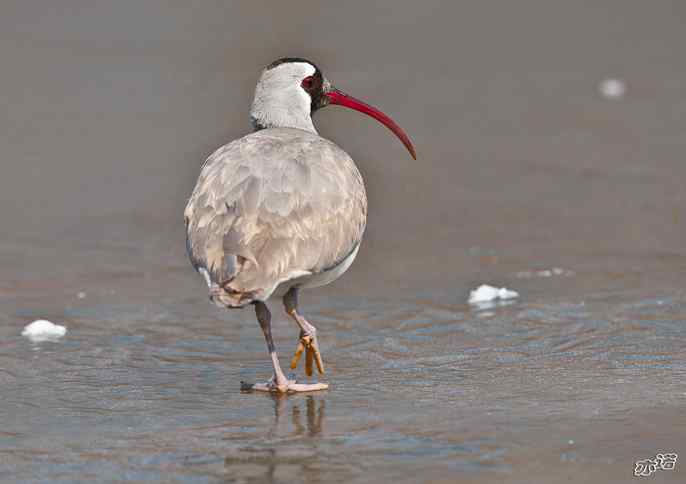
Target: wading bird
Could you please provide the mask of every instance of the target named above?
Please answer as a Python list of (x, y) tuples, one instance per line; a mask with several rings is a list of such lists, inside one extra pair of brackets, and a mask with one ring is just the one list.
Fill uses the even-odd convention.
[(257, 84), (251, 110), (254, 132), (221, 147), (207, 158), (185, 210), (188, 254), (193, 265), (207, 282), (210, 300), (221, 307), (238, 308), (252, 304), (266, 341), (273, 365), (273, 376), (267, 383), (251, 385), (254, 390), (282, 392), (320, 390), (329, 387), (326, 383), (301, 384), (286, 378), (279, 364), (271, 332), (271, 314), (265, 302), (271, 297), (282, 297), (286, 312), (300, 327), (300, 336), (290, 367), (294, 369), (305, 351), (305, 373), (312, 377), (314, 364), (322, 375), (324, 368), (315, 328), (298, 311), (298, 291), (303, 288), (322, 286), (335, 280), (350, 267), (358, 251), (366, 223), (367, 200), (362, 177), (350, 156), (332, 142), (319, 136), (313, 124), (312, 113), (330, 104), (344, 106), (369, 115), (388, 127), (403, 143), (415, 159), (415, 151), (408, 137), (397, 124), (379, 110), (333, 87), (313, 63), (301, 58), (282, 58), (265, 67)]

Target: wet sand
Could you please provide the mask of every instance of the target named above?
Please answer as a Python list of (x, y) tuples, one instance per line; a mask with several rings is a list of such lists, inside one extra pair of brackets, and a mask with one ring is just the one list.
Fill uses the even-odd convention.
[[(662, 451), (684, 454), (686, 384), (686, 269), (684, 209), (686, 94), (681, 48), (686, 40), (683, 8), (672, 2), (606, 1), (596, 5), (557, 5), (529, 0), (510, 6), (486, 2), (349, 4), (323, 7), (294, 3), (281, 7), (203, 2), (191, 10), (162, 2), (41, 5), (10, 1), (0, 18), (1, 103), (0, 250), (0, 480), (10, 482), (571, 482), (629, 482), (636, 462)], [(316, 115), (318, 129), (350, 152), (366, 178), (370, 199), (369, 227), (357, 261), (337, 284), (302, 294), (303, 312), (319, 327), (330, 391), (280, 398), (239, 392), (240, 381), (262, 381), (271, 374), (264, 342), (250, 310), (225, 312), (208, 304), (204, 284), (185, 259), (181, 212), (204, 157), (222, 143), (246, 132), (251, 91), (260, 67), (281, 55), (310, 56), (342, 88), (385, 109), (413, 136), (420, 160), (412, 162), (391, 134), (353, 113), (331, 108)], [(32, 343), (19, 335), (25, 324), (42, 317), (66, 326), (70, 332), (57, 342)], [(468, 292), (484, 282), (520, 292), (516, 301), (481, 307), (467, 305)], [(284, 364), (295, 346), (297, 331), (275, 304), (275, 338)], [(605, 99), (597, 88), (608, 76), (625, 80), (628, 92), (620, 99)], [(654, 482), (682, 482), (681, 462), (674, 471), (657, 471)]]

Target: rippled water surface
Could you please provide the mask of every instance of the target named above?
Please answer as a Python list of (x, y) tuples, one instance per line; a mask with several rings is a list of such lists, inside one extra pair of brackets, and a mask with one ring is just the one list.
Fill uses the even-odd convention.
[[(683, 2), (627, 0), (591, 2), (518, 1), (256, 2), (39, 2), (5, 0), (0, 21), (0, 481), (25, 483), (176, 482), (182, 483), (561, 482), (624, 483), (633, 480), (634, 463), (662, 451), (680, 454), (675, 471), (658, 471), (645, 482), (686, 482), (686, 189), (686, 87), (683, 54), (686, 37)], [(419, 157), (413, 161), (387, 130), (356, 112), (332, 107), (315, 113), (316, 129), (349, 152), (363, 173), (369, 196), (369, 223), (355, 264), (336, 284), (301, 294), (301, 310), (319, 329), (329, 391), (281, 397), (240, 392), (240, 381), (259, 382), (272, 375), (265, 344), (251, 310), (224, 312), (208, 303), (206, 287), (185, 258), (182, 212), (204, 158), (219, 146), (250, 131), (249, 104), (260, 68), (283, 56), (301, 56), (314, 60), (334, 85), (384, 109), (411, 135)], [(274, 334), (283, 366), (289, 361), (298, 333), (274, 300)], [(489, 306), (469, 306), (469, 292), (483, 283), (518, 291), (520, 298)], [(35, 319), (48, 319), (69, 329), (62, 339), (34, 344), (20, 334)], [(621, 92), (602, 94), (607, 81), (621, 84)]]
[[(192, 275), (179, 253), (178, 263), (148, 268), (168, 276), (164, 286), (175, 294), (163, 294), (147, 272), (126, 270), (67, 276), (62, 281), (27, 279), (3, 286), (0, 361), (2, 387), (0, 461), (4, 478), (18, 482), (83, 480), (96, 483), (114, 480), (194, 482), (346, 482), (483, 480), (520, 476), (525, 482), (528, 471), (562, 481), (582, 470), (620, 482), (633, 471), (633, 462), (659, 450), (675, 450), (682, 444), (686, 333), (686, 295), (679, 289), (648, 291), (630, 287), (631, 274), (575, 271), (545, 277), (540, 270), (505, 265), (500, 281), (522, 293), (519, 301), (468, 307), (465, 288), (441, 287), (424, 293), (402, 290), (385, 295), (383, 290), (360, 292), (352, 287), (340, 294), (331, 289), (305, 293), (302, 306), (311, 321), (319, 326), (330, 391), (281, 397), (240, 392), (240, 381), (265, 380), (271, 373), (263, 339), (251, 310), (223, 312), (206, 302), (202, 282)], [(32, 343), (19, 335), (22, 325), (41, 316), (66, 325), (69, 333), (57, 342)], [(285, 361), (295, 346), (297, 331), (274, 302), (276, 343)], [(116, 250), (101, 253), (103, 264), (117, 259)], [(89, 249), (75, 247), (61, 253), (78, 257)], [(662, 479), (678, 477), (663, 470)], [(142, 254), (131, 247), (135, 259)]]

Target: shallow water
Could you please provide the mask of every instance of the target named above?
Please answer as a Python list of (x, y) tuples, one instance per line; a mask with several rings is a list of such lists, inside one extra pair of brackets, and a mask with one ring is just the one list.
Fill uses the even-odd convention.
[[(61, 281), (27, 279), (3, 287), (0, 361), (2, 388), (0, 458), (3, 479), (21, 482), (111, 481), (115, 480), (193, 482), (344, 482), (489, 480), (547, 476), (548, 481), (594, 475), (607, 482), (627, 480), (635, 461), (663, 450), (678, 451), (683, 442), (686, 363), (686, 295), (679, 289), (651, 291), (616, 287), (631, 274), (573, 271), (547, 277), (528, 274), (537, 270), (506, 270), (501, 280), (521, 293), (519, 300), (480, 306), (466, 305), (467, 292), (448, 288), (426, 292), (377, 290), (353, 296), (330, 289), (305, 293), (301, 304), (309, 319), (319, 326), (330, 391), (282, 397), (240, 392), (240, 381), (264, 380), (271, 374), (264, 342), (251, 310), (223, 312), (206, 301), (202, 282), (171, 249), (146, 266), (146, 271), (114, 270), (66, 277)], [(41, 316), (66, 325), (70, 331), (58, 342), (33, 343), (19, 335), (24, 324)], [(297, 330), (273, 302), (276, 342), (285, 365), (295, 345)], [(165, 295), (151, 282), (146, 272), (167, 274)], [(107, 249), (98, 254), (102, 265), (118, 260), (119, 252)], [(61, 249), (65, 262), (89, 249), (79, 246)], [(144, 253), (131, 245), (129, 261), (141, 261)], [(661, 471), (660, 478), (678, 481), (676, 472)]]
[[(686, 34), (680, 2), (627, 0), (564, 3), (533, 0), (514, 2), (341, 2), (315, 6), (310, 2), (197, 2), (189, 9), (178, 2), (4, 2), (0, 19), (0, 162), (0, 481), (7, 482), (433, 482), (629, 482), (636, 462), (670, 450), (686, 458), (686, 289), (686, 163), (686, 87), (683, 57)], [(277, 398), (240, 392), (240, 381), (262, 381), (271, 375), (264, 341), (250, 310), (224, 312), (208, 303), (205, 285), (186, 260), (181, 214), (203, 159), (218, 146), (247, 132), (250, 98), (260, 67), (285, 55), (310, 57), (337, 86), (384, 109), (412, 136), (419, 158), (413, 162), (386, 130), (352, 112), (332, 108), (316, 113), (317, 129), (352, 154), (364, 175), (370, 199), (369, 223), (358, 259), (336, 284), (301, 294), (302, 312), (319, 328), (329, 391)], [(492, 306), (468, 306), (468, 293), (482, 283), (516, 290), (521, 298)], [(19, 334), (35, 318), (66, 325), (68, 333), (56, 342), (33, 343)], [(295, 347), (297, 332), (274, 301), (276, 345), (285, 366)], [(620, 79), (627, 91), (609, 100), (598, 91), (603, 79)], [(684, 464), (678, 461), (676, 471), (658, 471), (654, 482), (683, 482)]]

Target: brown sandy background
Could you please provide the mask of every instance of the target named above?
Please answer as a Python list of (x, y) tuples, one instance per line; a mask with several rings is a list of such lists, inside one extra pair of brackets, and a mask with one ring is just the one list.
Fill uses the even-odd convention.
[[(25, 471), (43, 444), (33, 444), (36, 431), (27, 403), (51, 406), (51, 393), (33, 393), (20, 368), (31, 350), (16, 336), (25, 322), (47, 316), (71, 323), (71, 352), (108, 334), (125, 333), (134, 340), (100, 343), (105, 354), (121, 343), (125, 355), (150, 353), (199, 332), (218, 345), (196, 347), (201, 369), (222, 360), (227, 380), (256, 367), (255, 379), (268, 371), (260, 339), (249, 314), (221, 314), (206, 304), (203, 284), (185, 261), (182, 211), (204, 158), (218, 146), (249, 131), (248, 111), (259, 70), (277, 57), (298, 55), (313, 60), (338, 87), (385, 110), (412, 136), (419, 155), (416, 163), (383, 127), (350, 111), (331, 107), (316, 114), (318, 130), (353, 155), (365, 177), (370, 198), (369, 226), (359, 258), (344, 279), (303, 299), (330, 329), (327, 345), (336, 369), (336, 346), (375, 337), (392, 346), (379, 362), (370, 354), (348, 367), (342, 355), (332, 379), (355, 394), (361, 373), (378, 376), (390, 416), (410, 419), (425, 412), (421, 405), (394, 409), (394, 389), (406, 379), (454, 378), (454, 374), (399, 373), (385, 387), (381, 375), (409, 361), (418, 368), (439, 350), (454, 356), (478, 347), (490, 355), (475, 366), (476, 381), (504, 363), (488, 351), (527, 331), (523, 346), (541, 336), (542, 346), (582, 352), (544, 364), (541, 380), (498, 380), (486, 389), (473, 382), (473, 398), (459, 397), (468, 406), (455, 415), (450, 394), (436, 393), (437, 414), (455, 422), (454, 432), (492, 437), (496, 452), (476, 437), (476, 455), (497, 461), (494, 468), (479, 464), (451, 467), (456, 456), (435, 443), (440, 429), (409, 429), (398, 443), (374, 440), (375, 424), (346, 427), (346, 408), (368, 408), (332, 394), (320, 398), (329, 404), (330, 428), (365, 437), (347, 444), (361, 453), (349, 455), (331, 444), (332, 475), (322, 470), (308, 474), (311, 483), (324, 476), (367, 482), (396, 475), (380, 462), (405, 454), (396, 468), (400, 481), (438, 459), (428, 480), (479, 479), (580, 479), (575, 462), (605, 482), (628, 482), (633, 461), (660, 450), (656, 436), (643, 429), (632, 435), (632, 415), (665, 415), (658, 425), (666, 447), (683, 441), (684, 349), (686, 86), (686, 4), (678, 1), (601, 0), (596, 2), (522, 1), (249, 2), (67, 1), (5, 1), (0, 8), (0, 299), (5, 350), (0, 356), (15, 398), (2, 409), (19, 437), (3, 446), (7, 475), (19, 481), (61, 472), (66, 481), (91, 472), (87, 464), (70, 472), (52, 461), (44, 475)], [(503, 308), (494, 317), (503, 327), (480, 327), (480, 316), (464, 304), (470, 289), (483, 282), (507, 284), (524, 293), (525, 306)], [(523, 385), (527, 396), (553, 408), (564, 404), (545, 393), (565, 368), (584, 368), (570, 375), (564, 418), (538, 421), (538, 408), (508, 406), (508, 396)], [(459, 321), (452, 347), (422, 347), (419, 333), (408, 338), (406, 352), (393, 346), (397, 330), (434, 331), (453, 317)], [(561, 474), (562, 454), (545, 436), (579, 427), (597, 431)], [(101, 431), (95, 422), (92, 440), (72, 438), (70, 431), (92, 415), (67, 401), (60, 408), (74, 419), (55, 423), (55, 442), (96, 442)], [(487, 406), (488, 392), (499, 388), (505, 414), (497, 423), (467, 410)], [(198, 475), (260, 481), (243, 460), (236, 475), (230, 465)], [(622, 99), (604, 99), (597, 86), (605, 78), (623, 79), (628, 89)], [(576, 276), (543, 279), (515, 274), (559, 267)], [(103, 482), (139, 465), (127, 463), (125, 452), (117, 467), (104, 467)], [(238, 334), (251, 344), (240, 363), (230, 351)], [(135, 350), (136, 338), (151, 325), (153, 348)], [(252, 465), (285, 465), (284, 476), (301, 461), (275, 458)], [(263, 446), (266, 428), (257, 416), (251, 445)], [(177, 453), (139, 466), (178, 465)], [(269, 400), (259, 399), (257, 415), (278, 413)], [(284, 321), (281, 345), (289, 352), (293, 337)], [(352, 471), (361, 461), (378, 471), (360, 476)], [(163, 473), (129, 475), (134, 480), (162, 480)], [(208, 395), (222, 402), (234, 381), (220, 380), (225, 393)], [(225, 408), (251, 408), (244, 399), (225, 401)], [(627, 385), (613, 383), (612, 370), (621, 367)], [(603, 334), (598, 347), (589, 346), (588, 332)], [(55, 453), (57, 463), (89, 458)], [(460, 426), (468, 414), (486, 425)], [(591, 418), (593, 402), (604, 418), (599, 425)], [(182, 373), (185, 359), (167, 355)], [(131, 423), (121, 421), (106, 428), (113, 433)], [(361, 324), (349, 328), (340, 321), (358, 317)], [(632, 394), (632, 378), (648, 386)], [(513, 349), (511, 363), (531, 349)], [(584, 349), (597, 362), (585, 367)], [(73, 298), (80, 290), (89, 294), (82, 302)], [(564, 311), (585, 303), (573, 317)], [(598, 384), (599, 392), (575, 397)], [(679, 477), (662, 473), (654, 481)], [(335, 460), (341, 451), (350, 461)]]
[[(355, 275), (367, 281), (363, 268), (371, 265), (377, 277), (423, 282), (469, 270), (459, 258), (467, 247), (514, 245), (564, 255), (574, 250), (615, 251), (627, 254), (670, 254), (683, 250), (684, 162), (686, 103), (683, 64), (686, 10), (679, 2), (610, 1), (575, 3), (525, 0), (521, 2), (363, 2), (357, 3), (199, 2), (192, 7), (183, 2), (4, 2), (0, 26), (0, 55), (2, 59), (0, 216), (4, 239), (30, 234), (50, 238), (76, 223), (76, 237), (99, 234), (108, 217), (138, 218), (176, 226), (203, 159), (216, 147), (247, 132), (252, 89), (261, 67), (277, 57), (296, 54), (313, 59), (338, 86), (387, 110), (414, 137), (420, 160), (411, 163), (400, 145), (380, 125), (334, 107), (317, 114), (318, 129), (351, 152), (366, 176), (371, 200), (369, 232)], [(629, 93), (618, 103), (601, 99), (596, 86), (606, 77), (625, 79)]]

